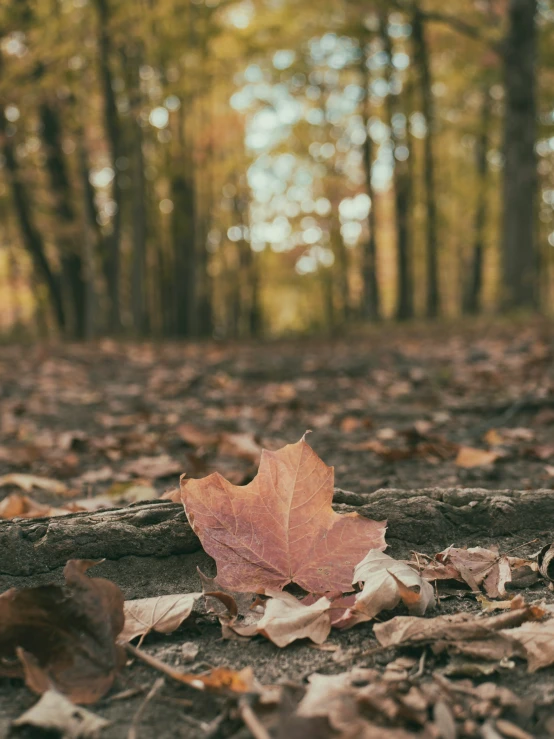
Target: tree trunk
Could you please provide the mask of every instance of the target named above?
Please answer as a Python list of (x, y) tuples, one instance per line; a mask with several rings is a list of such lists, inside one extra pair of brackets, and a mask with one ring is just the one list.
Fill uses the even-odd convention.
[(177, 286), (176, 325), (176, 333), (181, 336), (194, 337), (197, 333), (196, 292), (196, 255), (195, 232), (195, 209), (193, 184), (182, 175), (175, 175), (172, 181), (172, 196), (174, 207), (172, 214), (172, 231), (175, 271), (174, 278)]
[(474, 236), (475, 240), (469, 268), (469, 272), (464, 291), (463, 312), (469, 314), (477, 314), (481, 308), (481, 296), (483, 276), (483, 265), (485, 230), (487, 215), (488, 166), (487, 153), (489, 144), (491, 113), (491, 98), (488, 86), (483, 90), (480, 129), (476, 144), (477, 198), (474, 220)]
[(148, 318), (146, 288), (147, 214), (146, 182), (144, 173), (143, 134), (139, 119), (141, 104), (141, 98), (139, 70), (141, 56), (138, 52), (131, 56), (124, 55), (125, 65), (129, 73), (128, 78), (132, 125), (132, 142), (131, 163), (132, 185), (132, 245), (131, 302), (134, 332), (139, 336), (144, 336), (148, 330)]
[(424, 141), (424, 177), (426, 210), (427, 214), (426, 233), (426, 275), (427, 279), (426, 312), (427, 317), (432, 318), (437, 317), (440, 311), (440, 298), (438, 280), (438, 250), (434, 147), (435, 121), (434, 104), (429, 56), (425, 32), (423, 15), (419, 7), (415, 4), (412, 16), (412, 37), (414, 52), (414, 63), (419, 75), (422, 103), (422, 109), (426, 124), (426, 135)]
[(114, 174), (112, 189), (112, 198), (116, 206), (115, 213), (112, 219), (112, 231), (106, 240), (106, 252), (104, 256), (104, 270), (108, 289), (109, 309), (109, 329), (117, 334), (121, 329), (120, 288), (120, 250), (122, 194), (117, 173), (117, 161), (123, 152), (123, 145), (113, 83), (110, 58), (112, 49), (111, 39), (109, 31), (109, 15), (108, 0), (95, 0), (98, 16), (98, 41), (100, 74), (102, 86), (105, 128), (110, 150), (112, 167)]
[(47, 258), (43, 239), (33, 220), (29, 198), (20, 176), (18, 164), (15, 154), (13, 143), (7, 135), (7, 124), (3, 107), (0, 107), (0, 141), (5, 163), (9, 176), (13, 204), (23, 244), (30, 254), (38, 278), (43, 281), (47, 289), (49, 299), (57, 325), (62, 332), (65, 330), (66, 322), (61, 287), (58, 277), (52, 270)]
[(536, 308), (538, 288), (537, 279), (537, 256), (535, 230), (535, 206), (537, 186), (537, 170), (535, 150), (536, 130), (536, 54), (537, 37), (536, 20), (537, 0), (510, 0), (508, 8), (509, 28), (503, 49), (505, 102), (503, 190), (502, 257), (504, 308)]
[(81, 234), (79, 230), (78, 221), (72, 202), (71, 185), (62, 146), (61, 120), (58, 110), (47, 101), (40, 104), (41, 135), (46, 154), (46, 167), (49, 177), (50, 187), (54, 197), (54, 210), (59, 222), (59, 228), (56, 240), (58, 244), (64, 279), (69, 295), (68, 303), (71, 307), (68, 319), (71, 335), (78, 339), (84, 338), (87, 320), (86, 315), (86, 290), (83, 272), (83, 262), (79, 243)]
[(408, 120), (406, 116), (406, 131), (405, 135), (400, 135), (395, 131), (394, 118), (399, 111), (392, 89), (394, 68), (392, 63), (393, 53), (391, 39), (388, 32), (388, 14), (383, 12), (380, 15), (380, 36), (387, 59), (385, 70), (385, 78), (388, 84), (389, 88), (386, 98), (386, 108), (392, 148), (392, 175), (394, 194), (397, 255), (397, 299), (396, 316), (397, 320), (405, 320), (413, 316), (413, 291), (411, 275), (409, 220), (410, 194), (411, 184), (409, 174), (408, 158), (410, 154), (408, 149), (408, 156), (400, 155), (400, 146), (407, 150), (407, 134)]
[(362, 315), (364, 319), (375, 321), (380, 319), (380, 302), (379, 285), (377, 277), (376, 211), (375, 206), (375, 195), (372, 180), (372, 168), (374, 156), (373, 149), (373, 142), (368, 131), (369, 111), (369, 86), (370, 82), (369, 71), (365, 63), (365, 53), (362, 57), (361, 70), (364, 90), (362, 104), (363, 108), (362, 115), (366, 136), (363, 147), (363, 162), (366, 188), (366, 192), (371, 202), (368, 217), (368, 238), (363, 246), (362, 257), (362, 279), (363, 285), (362, 308)]

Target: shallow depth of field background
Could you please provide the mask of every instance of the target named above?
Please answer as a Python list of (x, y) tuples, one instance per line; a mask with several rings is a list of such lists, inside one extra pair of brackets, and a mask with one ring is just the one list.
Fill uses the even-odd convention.
[(554, 11), (549, 0), (460, 0), (448, 7), (439, 0), (236, 0), (9, 0), (0, 7), (0, 331), (5, 338), (125, 336), (238, 338), (341, 330), (341, 326), (385, 319), (455, 317), (468, 313), (553, 312), (554, 222)]

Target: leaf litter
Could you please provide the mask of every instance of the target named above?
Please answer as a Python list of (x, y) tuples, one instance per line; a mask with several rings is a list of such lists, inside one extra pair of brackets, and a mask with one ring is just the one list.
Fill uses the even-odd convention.
[[(427, 563), (429, 570), (434, 569), (434, 573), (424, 571), (417, 561), (408, 563), (395, 560), (385, 569), (387, 589), (391, 589), (391, 580), (404, 595), (393, 608), (393, 615), (387, 609), (377, 613), (377, 619), (383, 620), (383, 624), (373, 621), (357, 628), (367, 630), (369, 643), (366, 651), (373, 649), (377, 655), (382, 654), (391, 666), (393, 662), (388, 655), (398, 649), (416, 650), (418, 658), (413, 665), (396, 669), (376, 670), (376, 674), (370, 675), (366, 685), (358, 675), (358, 682), (351, 676), (346, 686), (367, 693), (363, 698), (357, 693), (354, 698), (355, 710), (342, 731), (352, 735), (352, 727), (356, 727), (360, 736), (412, 736), (414, 731), (419, 735), (429, 732), (433, 736), (440, 732), (443, 736), (452, 735), (453, 730), (464, 736), (522, 736), (526, 733), (517, 725), (521, 718), (518, 712), (519, 701), (514, 694), (490, 683), (474, 684), (468, 681), (448, 680), (440, 674), (450, 663), (443, 664), (447, 653), (458, 651), (452, 659), (465, 659), (474, 664), (499, 666), (510, 663), (504, 658), (498, 661), (500, 642), (510, 643), (514, 660), (527, 659), (530, 669), (542, 669), (548, 659), (549, 647), (552, 639), (550, 611), (541, 604), (528, 605), (521, 596), (510, 599), (512, 585), (516, 579), (514, 575), (519, 568), (531, 567), (533, 563), (517, 566), (508, 553), (495, 552), (493, 548), (483, 546), (474, 559), (471, 549), (455, 552), (453, 547), (437, 555)], [(391, 454), (386, 448), (381, 455), (367, 455), (371, 459), (379, 459), (374, 465), (410, 464), (415, 458), (436, 466), (439, 460), (445, 462), (444, 468), (454, 465), (459, 468), (459, 480), (476, 479), (462, 475), (482, 474), (501, 474), (515, 458), (537, 459), (539, 463), (553, 457), (547, 442), (539, 440), (539, 436), (526, 430), (498, 428), (497, 437), (491, 434), (484, 438), (460, 440), (453, 444), (440, 433), (433, 432), (433, 427), (439, 428), (446, 421), (440, 420), (426, 422), (427, 426), (419, 425), (418, 436), (400, 430), (379, 439), (381, 443), (392, 443)], [(422, 591), (421, 584), (408, 583), (412, 576), (426, 583), (433, 582), (441, 604), (444, 583), (450, 592), (458, 592), (457, 596), (450, 596), (462, 605), (470, 598), (474, 598), (468, 590), (486, 593), (488, 604), (501, 604), (506, 613), (499, 614), (516, 620), (506, 620), (498, 629), (493, 629), (487, 620), (486, 629), (483, 622), (490, 617), (485, 614), (478, 617), (472, 612), (479, 626), (476, 633), (486, 632), (486, 638), (469, 638), (467, 632), (459, 631), (464, 622), (457, 623), (458, 637), (444, 640), (447, 646), (436, 656), (432, 653), (438, 643), (434, 640), (403, 643), (398, 647), (382, 647), (384, 651), (372, 646), (371, 635), (374, 626), (377, 634), (380, 627), (400, 618), (415, 618), (419, 621), (434, 621), (433, 617), (395, 616), (395, 613), (410, 612), (410, 604), (416, 602)], [(132, 477), (139, 473), (145, 479), (163, 479), (164, 464), (155, 465), (155, 459), (164, 453), (164, 447), (160, 448), (150, 432), (141, 435), (130, 431), (134, 424), (143, 424), (142, 415), (130, 414), (127, 420), (112, 411), (112, 420), (106, 426), (114, 436), (112, 440), (107, 435), (102, 443), (97, 444), (97, 439), (80, 435), (70, 439), (55, 441), (52, 446), (37, 445), (34, 450), (29, 449), (29, 457), (48, 459), (52, 470), (63, 470), (78, 469), (70, 455), (80, 454), (79, 450), (84, 447), (101, 450), (99, 460), (105, 460), (114, 465), (113, 476), (103, 473), (96, 483), (94, 473), (90, 477), (91, 483), (85, 481), (81, 484), (94, 485), (115, 479), (120, 482), (126, 481), (120, 477), (127, 474)], [(309, 594), (306, 598), (297, 593), (277, 592), (268, 584), (260, 588), (254, 588), (252, 593), (245, 592), (239, 593), (250, 597), (250, 604), (256, 603), (252, 612), (254, 621), (258, 624), (280, 603), (287, 601), (290, 611), (308, 609), (319, 602), (323, 618), (334, 611), (341, 614), (340, 618), (358, 602), (368, 583), (360, 578), (354, 588), (342, 578), (340, 582), (340, 592), (333, 588), (312, 587), (315, 583), (303, 581)], [(254, 464), (262, 437), (258, 434), (249, 436), (253, 443), (250, 452), (238, 453), (238, 445), (233, 452), (232, 444), (224, 445), (222, 431), (217, 431), (214, 439), (213, 428), (208, 425), (206, 433), (213, 435), (203, 443), (191, 443), (186, 454), (199, 455), (195, 464), (199, 467), (214, 454), (223, 449), (221, 460), (232, 456), (248, 465)], [(331, 410), (329, 419), (309, 425), (322, 429), (328, 423), (336, 423), (343, 433), (354, 438), (349, 444), (364, 443), (360, 436), (380, 432), (377, 424), (353, 414), (349, 409), (346, 415), (337, 410)], [(222, 616), (239, 621), (247, 616), (249, 608), (245, 608), (237, 603), (238, 591), (226, 594), (227, 604), (235, 600), (234, 615), (224, 608), (220, 614), (211, 615), (201, 608), (210, 600), (216, 600), (215, 593), (225, 594), (225, 588), (217, 582), (219, 571), (214, 584), (219, 590), (207, 590), (205, 597), (197, 600), (193, 610), (199, 614), (201, 628), (203, 619), (208, 623), (210, 619), (218, 618)], [(258, 715), (263, 717), (264, 707), (278, 706), (281, 712), (284, 704), (282, 697), (272, 698), (268, 694), (269, 686), (263, 688), (245, 680), (247, 695), (255, 694), (254, 709)], [(274, 395), (278, 417), (287, 402), (293, 405), (305, 390), (293, 382), (275, 388)], [(488, 452), (475, 447), (483, 441), (490, 447), (489, 461), (465, 466), (456, 463), (456, 457), (462, 446), (481, 452)], [(404, 397), (410, 386), (410, 381), (398, 381), (391, 377), (382, 386), (384, 395), (390, 398)], [(212, 675), (213, 669), (204, 667), (202, 679), (198, 679), (192, 687), (218, 691), (223, 687), (224, 680)], [(221, 372), (213, 388), (213, 393), (235, 391), (239, 388), (235, 380)], [(472, 648), (477, 655), (487, 638), (491, 641), (491, 655), (496, 648), (497, 654), (491, 662), (472, 658)], [(312, 722), (322, 718), (329, 724), (328, 714), (301, 717), (297, 701), (287, 708), (290, 717)], [(124, 465), (128, 454), (152, 460), (149, 469), (129, 466), (126, 474)], [(229, 478), (232, 484), (249, 481), (251, 467), (245, 466), (242, 474), (231, 468)], [(294, 631), (294, 618), (277, 613), (279, 629), (285, 628)], [(525, 620), (517, 625), (521, 612), (535, 608), (533, 619)], [(425, 669), (418, 675), (419, 656), (433, 666), (432, 671)], [(459, 381), (471, 384), (475, 379), (465, 365), (463, 369), (467, 374)], [(168, 398), (178, 392), (178, 382), (173, 382), (173, 388), (167, 388)], [(155, 643), (157, 637), (148, 631), (145, 635), (146, 643)], [(27, 656), (23, 655), (29, 673), (36, 665)], [(369, 552), (367, 547), (357, 562), (352, 562), (352, 571)], [(305, 692), (306, 687), (299, 684), (295, 688), (297, 694)], [(193, 465), (185, 467), (189, 477), (194, 476)], [(425, 373), (414, 380), (414, 385), (425, 381)], [(226, 473), (230, 470), (223, 464), (218, 464), (216, 468)], [(186, 679), (202, 668), (198, 667), (181, 682), (188, 684)], [(179, 460), (183, 458), (173, 452), (168, 457)], [(398, 576), (398, 569), (403, 572), (406, 582)], [(546, 565), (541, 574), (546, 578), (548, 570)], [(211, 471), (209, 462), (205, 468), (205, 475)], [(79, 477), (71, 477), (71, 488)], [(290, 580), (295, 580), (294, 572), (290, 571), (283, 574), (293, 575)], [(255, 632), (267, 639), (262, 629)], [(336, 625), (337, 619), (330, 616), (329, 620)], [(440, 565), (443, 569), (444, 577), (439, 576)], [(329, 639), (333, 639), (335, 631), (331, 630)], [(223, 582), (227, 585), (232, 585), (223, 576)], [(179, 472), (183, 472), (183, 464), (179, 463)], [(327, 610), (323, 609), (326, 600), (329, 604)], [(90, 402), (97, 402), (98, 398), (91, 397)], [(384, 596), (378, 587), (379, 599)], [(185, 383), (193, 376), (188, 373)], [(40, 500), (39, 505), (50, 505)], [(275, 731), (269, 720), (270, 731)], [(386, 691), (383, 682), (391, 688)], [(395, 447), (396, 442), (405, 446)], [(406, 571), (404, 567), (412, 571), (413, 575)], [(232, 670), (229, 679), (233, 683)], [(372, 704), (373, 696), (379, 696)], [(413, 711), (407, 714), (407, 706)], [(483, 381), (481, 390), (487, 385)], [(540, 608), (545, 612), (539, 616)], [(272, 444), (270, 448), (275, 450), (276, 446)], [(168, 470), (176, 470), (175, 465)], [(163, 477), (157, 478), (160, 471)], [(414, 658), (399, 657), (408, 660)], [(51, 479), (56, 479), (56, 472)], [(244, 448), (248, 448), (245, 440)]]

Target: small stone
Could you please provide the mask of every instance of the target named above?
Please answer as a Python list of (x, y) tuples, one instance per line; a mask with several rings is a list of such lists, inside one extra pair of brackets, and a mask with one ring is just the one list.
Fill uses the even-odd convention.
[(181, 650), (181, 655), (184, 662), (187, 663), (193, 662), (196, 658), (199, 652), (199, 648), (197, 644), (189, 641), (182, 644)]

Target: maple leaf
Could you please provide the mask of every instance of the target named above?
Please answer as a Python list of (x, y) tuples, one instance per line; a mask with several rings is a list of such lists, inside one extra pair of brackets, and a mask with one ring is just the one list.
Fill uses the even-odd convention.
[(333, 468), (327, 467), (303, 439), (274, 452), (263, 450), (258, 474), (247, 486), (234, 486), (217, 473), (199, 480), (181, 478), (182, 499), (188, 519), (207, 553), (216, 560), (220, 585), (233, 590), (258, 592), (266, 588), (281, 589), (292, 581), (308, 591), (323, 592), (334, 590), (350, 591), (354, 567), (369, 549), (384, 549), (385, 523), (372, 521), (354, 513), (341, 515), (333, 511), (331, 504), (333, 495)]
[(19, 590), (11, 589), (0, 595), (0, 675), (12, 677), (24, 677), (29, 687), (40, 694), (53, 687), (77, 703), (92, 703), (99, 699), (111, 686), (116, 674), (125, 662), (124, 652), (114, 641), (124, 625), (123, 595), (116, 585), (106, 579), (86, 577), (86, 570), (97, 563), (71, 559), (64, 568), (65, 585), (61, 587), (50, 585)]
[(176, 594), (126, 601), (124, 605), (125, 624), (119, 638), (123, 642), (129, 641), (138, 636), (143, 637), (153, 630), (161, 633), (168, 634), (174, 631), (190, 616), (195, 602), (201, 595), (200, 593), (190, 593), (186, 594)]

